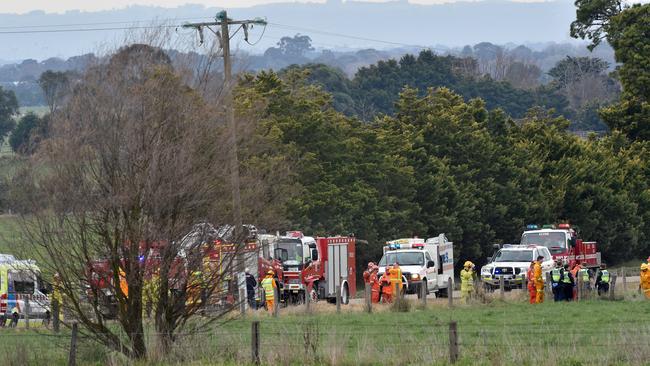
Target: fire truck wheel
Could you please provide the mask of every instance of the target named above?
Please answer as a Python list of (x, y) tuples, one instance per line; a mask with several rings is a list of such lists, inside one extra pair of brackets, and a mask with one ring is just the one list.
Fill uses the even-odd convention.
[(341, 296), (341, 303), (345, 305), (349, 304), (349, 292), (347, 283), (346, 283), (343, 288)]

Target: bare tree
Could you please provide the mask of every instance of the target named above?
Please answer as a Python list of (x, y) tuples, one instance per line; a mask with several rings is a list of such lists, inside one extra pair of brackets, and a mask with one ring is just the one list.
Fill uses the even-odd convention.
[(224, 292), (225, 276), (229, 275), (238, 246), (227, 256), (213, 256), (218, 232), (207, 225), (194, 226), (198, 221), (227, 222), (228, 186), (224, 176), (227, 155), (218, 106), (204, 101), (200, 93), (186, 85), (175, 72), (168, 56), (158, 48), (136, 44), (121, 49), (104, 63), (90, 68), (76, 87), (67, 104), (54, 117), (50, 139), (44, 142), (27, 170), (20, 174), (19, 194), (23, 203), (30, 208), (31, 214), (23, 217), (23, 227), (30, 245), (37, 246), (38, 260), (45, 274), (56, 275), (55, 290), (61, 294), (64, 309), (89, 333), (99, 342), (132, 358), (144, 358), (147, 354), (143, 317), (144, 293), (152, 294), (155, 314), (154, 325), (164, 350), (168, 350), (180, 329), (193, 329), (210, 323), (212, 316), (201, 322), (189, 322)]

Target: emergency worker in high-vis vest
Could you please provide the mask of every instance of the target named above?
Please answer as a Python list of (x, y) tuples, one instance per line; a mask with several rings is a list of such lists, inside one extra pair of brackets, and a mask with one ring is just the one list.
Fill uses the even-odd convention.
[(465, 261), (463, 271), (462, 269), (460, 273), (461, 287), (461, 297), (465, 302), (469, 301), (470, 297), (474, 290), (474, 270), (473, 272), (474, 264), (470, 261)]
[(402, 271), (397, 262), (395, 262), (392, 267), (388, 270), (391, 286), (391, 288), (394, 292), (396, 288), (399, 291), (394, 296), (401, 296), (402, 292), (403, 285), (402, 280)]
[(562, 301), (563, 299), (564, 291), (562, 291), (561, 279), (562, 275), (562, 262), (558, 260), (555, 265), (551, 272), (551, 284), (555, 302)]
[(543, 303), (544, 299), (544, 281), (542, 267), (543, 256), (538, 256), (535, 262), (533, 272), (534, 277), (535, 281), (536, 297), (535, 303)]
[(596, 286), (599, 296), (603, 294), (607, 294), (609, 290), (609, 286), (611, 277), (610, 274), (606, 268), (606, 264), (602, 263), (596, 277)]
[(277, 287), (276, 283), (274, 279), (274, 272), (270, 269), (265, 277), (261, 282), (261, 285), (264, 290), (267, 310), (270, 312), (274, 312), (275, 300), (275, 290)]

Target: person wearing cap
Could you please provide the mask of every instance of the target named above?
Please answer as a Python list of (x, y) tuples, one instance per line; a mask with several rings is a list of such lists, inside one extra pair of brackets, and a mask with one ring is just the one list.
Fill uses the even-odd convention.
[(646, 299), (650, 299), (650, 266), (646, 263), (642, 263), (640, 267), (640, 286), (639, 284), (640, 289), (644, 294)]
[(460, 273), (461, 285), (461, 298), (466, 302), (468, 302), (474, 289), (474, 270), (473, 272), (474, 264), (470, 261), (465, 261), (463, 271), (462, 269)]
[(562, 295), (563, 300), (568, 301), (573, 301), (573, 296), (575, 284), (575, 280), (572, 274), (569, 269), (569, 263), (565, 264), (561, 273), (561, 291), (563, 291), (563, 297)]
[(535, 303), (543, 303), (544, 299), (544, 281), (542, 269), (542, 262), (544, 258), (543, 256), (538, 256), (535, 262), (534, 267), (533, 273), (534, 272), (535, 285), (536, 293), (536, 299)]
[(554, 297), (554, 301), (557, 302), (563, 300), (564, 295), (564, 291), (562, 289), (561, 280), (563, 268), (562, 263), (559, 259), (555, 264), (555, 266), (551, 272), (551, 282), (552, 290)]
[(529, 302), (530, 304), (534, 304), (536, 300), (536, 292), (534, 276), (534, 267), (535, 261), (531, 261), (529, 268), (526, 275), (529, 294)]
[(606, 264), (602, 263), (597, 273), (596, 278), (596, 286), (599, 296), (606, 294), (609, 290), (610, 274), (606, 268)]
[(255, 300), (255, 290), (257, 286), (257, 281), (254, 276), (250, 273), (250, 269), (245, 267), (245, 278), (247, 298), (249, 306), (253, 309), (257, 309), (257, 304)]
[(265, 299), (267, 310), (272, 313), (274, 311), (275, 299), (275, 290), (277, 287), (274, 277), (274, 270), (269, 270), (266, 275), (264, 279), (261, 281), (261, 285), (264, 290), (265, 294)]

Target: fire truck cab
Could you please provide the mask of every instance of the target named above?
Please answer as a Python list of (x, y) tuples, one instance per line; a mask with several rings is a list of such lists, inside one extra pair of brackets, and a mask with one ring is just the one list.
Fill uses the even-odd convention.
[(304, 302), (305, 290), (305, 285), (302, 278), (302, 272), (314, 259), (312, 255), (317, 247), (316, 241), (313, 237), (305, 236), (299, 231), (290, 231), (285, 234), (287, 235), (277, 238), (274, 244), (273, 257), (281, 263), (283, 274), (281, 288), (281, 301), (289, 304), (295, 304)]
[(554, 260), (560, 260), (567, 263), (571, 266), (577, 263), (593, 268), (598, 267), (601, 262), (601, 253), (597, 251), (597, 243), (584, 241), (578, 238), (577, 231), (567, 223), (562, 223), (556, 226), (554, 225), (543, 225), (542, 228), (534, 224), (527, 225), (527, 230), (523, 232), (521, 240), (521, 245), (539, 245), (548, 248)]

